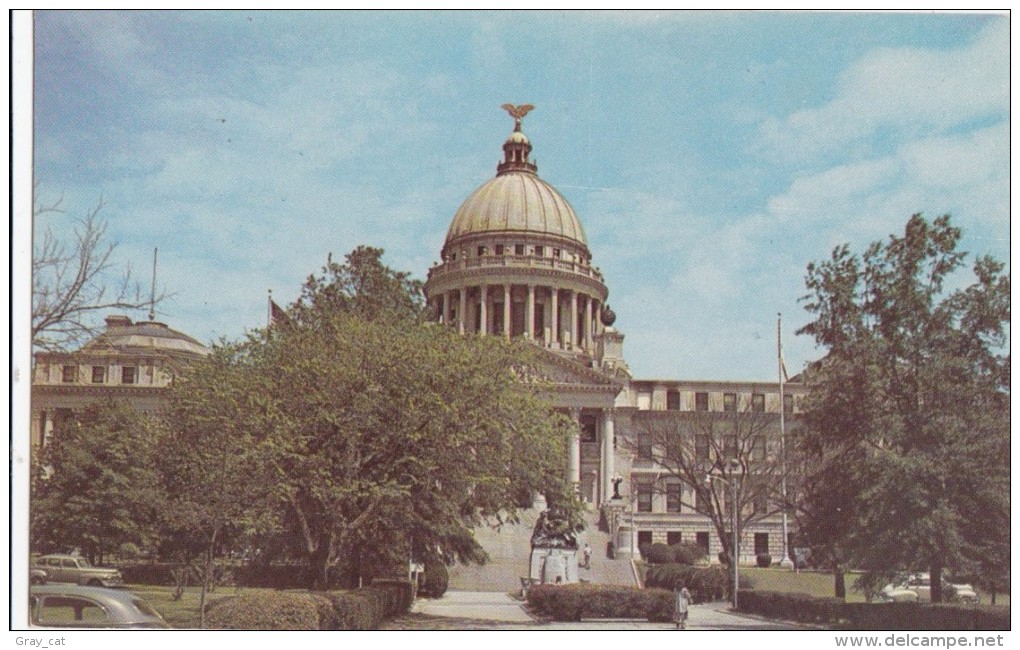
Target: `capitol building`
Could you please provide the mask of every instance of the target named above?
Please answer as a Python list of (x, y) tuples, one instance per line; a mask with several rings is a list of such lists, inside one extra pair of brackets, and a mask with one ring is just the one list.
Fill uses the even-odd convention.
[[(688, 543), (702, 545), (714, 562), (724, 543), (701, 504), (699, 486), (668, 471), (656, 460), (663, 442), (648, 434), (656, 423), (711, 418), (739, 429), (740, 422), (770, 417), (769, 425), (756, 434), (754, 456), (774, 458), (780, 446), (779, 415), (795, 425), (805, 387), (800, 381), (727, 382), (633, 377), (625, 359), (624, 336), (609, 305), (611, 278), (603, 277), (591, 252), (581, 219), (561, 193), (540, 177), (532, 156), (532, 143), (522, 130), (522, 118), (530, 107), (505, 106), (514, 118), (514, 128), (503, 144), (495, 176), (470, 193), (453, 216), (436, 263), (429, 270), (424, 288), (429, 317), (464, 334), (526, 338), (541, 350), (541, 372), (550, 383), (553, 406), (577, 423), (563, 469), (619, 553), (629, 554), (650, 543)], [(41, 353), (36, 356), (32, 393), (32, 442), (42, 446), (57, 420), (92, 400), (113, 397), (131, 400), (143, 408), (152, 408), (172, 376), (175, 365), (208, 354), (208, 347), (158, 322), (131, 323), (126, 317), (107, 318), (107, 331), (75, 353)], [(741, 563), (753, 563), (758, 555), (770, 554), (777, 563), (789, 545), (777, 502), (754, 507), (760, 516), (745, 517), (740, 529)], [(713, 442), (699, 439), (690, 446), (712, 463), (726, 461)], [(719, 450), (737, 447), (736, 437), (720, 426)]]

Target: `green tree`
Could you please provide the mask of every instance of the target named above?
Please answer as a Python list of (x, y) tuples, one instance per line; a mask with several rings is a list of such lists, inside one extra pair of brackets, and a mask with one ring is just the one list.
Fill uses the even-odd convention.
[(159, 512), (164, 534), (164, 547), (172, 547), (187, 566), (197, 559), (197, 573), (201, 576), (200, 627), (205, 627), (205, 598), (215, 579), (218, 557), (242, 533), (258, 533), (272, 528), (277, 514), (264, 458), (264, 418), (269, 402), (266, 398), (264, 376), (245, 372), (246, 346), (223, 344), (215, 346), (209, 357), (196, 362), (172, 387), (168, 404), (162, 413), (155, 435), (159, 451), (156, 463), (166, 500)]
[(966, 255), (956, 250), (961, 233), (945, 215), (930, 223), (918, 214), (909, 219), (903, 235), (872, 244), (860, 259), (845, 246), (836, 247), (829, 261), (808, 265), (806, 307), (816, 318), (799, 332), (811, 335), (828, 353), (806, 374), (811, 393), (806, 405), (803, 452), (813, 457), (816, 471), (807, 477), (801, 525), (809, 541), (827, 550), (835, 567), (849, 562), (866, 571), (861, 585), (872, 590), (897, 571), (927, 570), (931, 575), (933, 600), (940, 601), (943, 569), (965, 570), (1000, 554), (993, 553), (1009, 530), (1008, 408), (1009, 382), (1008, 328), (1010, 282), (1002, 264), (986, 256), (975, 261), (973, 285), (951, 290)]
[(51, 438), (40, 452), (31, 497), (31, 544), (34, 549), (46, 551), (79, 548), (90, 562), (101, 563), (108, 554), (118, 552), (126, 545), (147, 546), (153, 541), (155, 517), (159, 494), (152, 465), (154, 448), (148, 435), (147, 416), (124, 405), (113, 402), (103, 402), (90, 405), (57, 424)]

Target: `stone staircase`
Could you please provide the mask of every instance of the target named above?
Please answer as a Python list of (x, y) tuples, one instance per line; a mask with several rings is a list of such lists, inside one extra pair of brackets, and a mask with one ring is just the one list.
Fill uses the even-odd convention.
[[(518, 591), (521, 587), (520, 578), (529, 575), (530, 539), (541, 510), (533, 508), (522, 512), (518, 524), (501, 526), (498, 530), (487, 527), (475, 528), (475, 537), (489, 555), (489, 562), (484, 565), (456, 565), (450, 568), (449, 589), (455, 591), (507, 592)], [(579, 544), (589, 543), (593, 551), (590, 569), (579, 568), (579, 576), (582, 581), (605, 584), (636, 585), (629, 558), (610, 560), (606, 554), (609, 535), (598, 529), (598, 511), (586, 513), (587, 528), (579, 536)]]

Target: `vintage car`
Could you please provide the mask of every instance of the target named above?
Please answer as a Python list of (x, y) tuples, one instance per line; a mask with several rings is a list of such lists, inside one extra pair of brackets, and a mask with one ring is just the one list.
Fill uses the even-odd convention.
[(48, 580), (48, 575), (46, 571), (42, 569), (32, 567), (29, 571), (30, 584), (35, 585), (39, 585), (46, 584)]
[(119, 628), (142, 629), (147, 628), (166, 629), (170, 627), (160, 614), (138, 596), (128, 591), (66, 584), (48, 584), (29, 587), (29, 611), (32, 625), (42, 627), (77, 628)]
[[(883, 602), (931, 602), (930, 576), (926, 573), (914, 573), (900, 581), (886, 585), (878, 595), (878, 599)], [(945, 601), (975, 604), (980, 602), (979, 596), (971, 585), (963, 583), (953, 584), (943, 580), (943, 596)]]
[(118, 587), (123, 585), (123, 580), (119, 570), (111, 568), (94, 567), (83, 557), (72, 555), (54, 554), (41, 556), (32, 568), (45, 571), (48, 582), (73, 583), (83, 585), (110, 587)]

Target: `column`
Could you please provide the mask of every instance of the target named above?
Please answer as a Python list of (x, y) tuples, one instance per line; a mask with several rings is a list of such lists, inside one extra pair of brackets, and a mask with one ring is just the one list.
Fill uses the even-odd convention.
[(535, 340), (534, 323), (535, 295), (535, 286), (532, 284), (527, 284), (527, 297), (525, 313), (525, 337), (530, 340)]
[(458, 331), (460, 334), (464, 334), (466, 329), (467, 315), (467, 287), (462, 287), (459, 292), (459, 311), (457, 321)]
[(488, 324), (487, 311), (488, 293), (486, 284), (482, 284), (480, 287), (480, 325), (479, 329), (481, 334), (484, 335), (488, 333)]
[(512, 307), (511, 296), (511, 284), (504, 284), (504, 299), (503, 322), (504, 335), (508, 338), (510, 337), (511, 329), (511, 311)]
[(571, 348), (577, 347), (577, 340), (576, 342), (578, 319), (578, 295), (576, 291), (571, 290), (569, 293), (570, 307), (570, 318), (569, 327), (570, 335), (568, 341), (571, 345)]
[(570, 417), (574, 422), (575, 426), (571, 433), (570, 439), (568, 443), (568, 480), (574, 485), (575, 490), (579, 487), (580, 481), (580, 443), (581, 409), (574, 408), (570, 410)]
[(590, 351), (592, 348), (592, 296), (586, 296), (584, 328), (584, 338), (583, 345), (585, 349)]
[(453, 310), (452, 304), (453, 296), (453, 291), (451, 290), (444, 293), (444, 318), (443, 320), (444, 324), (450, 324), (451, 314)]
[(551, 339), (550, 343), (552, 347), (556, 347), (560, 340), (559, 325), (559, 305), (558, 296), (559, 292), (556, 287), (550, 287), (551, 307)]
[(614, 426), (614, 413), (613, 409), (605, 409), (602, 413), (602, 499), (607, 500), (611, 498), (613, 493), (612, 483), (612, 479), (615, 474), (615, 462), (614, 441), (615, 437)]

